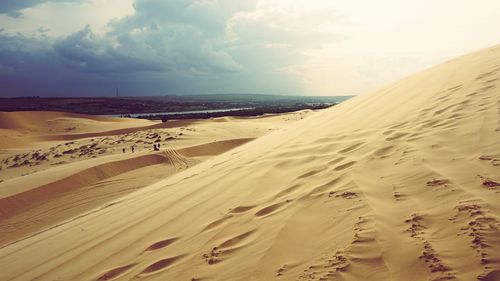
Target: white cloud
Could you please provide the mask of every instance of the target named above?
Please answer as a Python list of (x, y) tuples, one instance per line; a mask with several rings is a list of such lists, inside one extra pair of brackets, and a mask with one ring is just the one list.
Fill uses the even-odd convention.
[[(85, 93), (103, 93), (115, 83), (127, 83), (134, 92), (158, 93), (247, 92), (302, 94), (358, 94), (436, 63), (473, 50), (500, 43), (500, 3), (496, 0), (470, 1), (466, 0), (414, 1), (380, 0), (293, 0), (98, 0), (78, 1), (20, 0), (17, 6), (0, 5), (0, 35), (4, 41), (0, 46), (0, 78), (5, 83), (13, 83), (16, 72), (26, 80), (35, 76), (40, 80), (50, 80), (50, 72), (35, 73), (46, 64), (71, 77), (65, 85), (73, 89), (76, 84), (87, 86), (91, 80), (96, 87), (85, 89)], [(7, 47), (20, 42), (42, 44), (44, 48), (27, 50)], [(30, 62), (19, 66), (18, 61)], [(34, 92), (41, 87), (32, 87)]]
[(52, 36), (62, 36), (70, 34), (88, 25), (98, 34), (103, 34), (108, 31), (107, 25), (111, 21), (124, 17), (133, 13), (133, 0), (88, 0), (84, 1), (78, 0), (72, 1), (38, 1), (41, 3), (33, 6), (28, 6), (19, 11), (19, 16), (14, 18), (6, 14), (0, 14), (0, 25), (12, 34), (19, 32), (27, 35), (31, 35), (40, 27), (48, 29), (47, 35)]

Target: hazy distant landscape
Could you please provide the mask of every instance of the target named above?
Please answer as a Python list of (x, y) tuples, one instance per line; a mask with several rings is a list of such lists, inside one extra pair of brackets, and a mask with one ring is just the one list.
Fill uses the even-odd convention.
[[(168, 113), (177, 113), (174, 117), (178, 119), (195, 118), (203, 118), (227, 116), (255, 116), (267, 113), (282, 113), (308, 109), (321, 109), (326, 108), (348, 99), (353, 96), (296, 96), (274, 95), (240, 94), (219, 94), (215, 95), (186, 95), (126, 97), (55, 97), (51, 98), (39, 97), (0, 98), (0, 111), (10, 112), (15, 111), (57, 111), (97, 115), (125, 116), (140, 117), (150, 119), (159, 119)], [(178, 114), (185, 111), (185, 114)]]

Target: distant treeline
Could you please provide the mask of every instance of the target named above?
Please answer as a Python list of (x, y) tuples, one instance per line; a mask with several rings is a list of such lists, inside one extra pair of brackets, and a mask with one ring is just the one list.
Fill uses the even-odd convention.
[[(92, 97), (52, 98), (36, 97), (0, 98), (0, 111), (60, 111), (85, 114), (102, 115), (118, 115), (175, 112), (190, 111), (219, 110), (237, 108), (256, 108), (252, 111), (211, 113), (206, 117), (200, 117), (208, 115), (203, 113), (189, 114), (188, 115), (203, 118), (222, 116), (244, 116), (257, 115), (265, 113), (279, 113), (309, 108), (313, 109), (326, 107), (350, 98), (349, 96), (331, 97), (290, 96), (272, 95), (236, 94), (220, 94), (218, 95), (202, 95), (135, 97), (110, 97), (102, 98)], [(176, 115), (176, 118), (184, 118), (184, 115)]]
[[(161, 120), (165, 122), (172, 119), (204, 119), (222, 117), (230, 116), (237, 117), (245, 117), (258, 116), (266, 114), (276, 114), (285, 113), (308, 109), (312, 110), (316, 110), (328, 108), (336, 104), (318, 104), (314, 105), (302, 104), (296, 104), (295, 106), (279, 107), (280, 106), (274, 107), (262, 107), (251, 109), (240, 110), (220, 112), (192, 113), (170, 115), (158, 114), (141, 115), (136, 117), (137, 118), (153, 120)], [(130, 116), (124, 115), (122, 117), (128, 117)]]

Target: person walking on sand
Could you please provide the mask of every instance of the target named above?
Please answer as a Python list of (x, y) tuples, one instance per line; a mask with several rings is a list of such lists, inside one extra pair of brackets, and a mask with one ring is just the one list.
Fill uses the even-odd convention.
[(133, 146), (131, 146), (131, 150), (133, 154), (134, 152), (135, 147)]
[(157, 144), (158, 150), (159, 152), (160, 149), (160, 143)]
[(126, 151), (126, 149), (124, 148), (122, 150), (124, 154)]

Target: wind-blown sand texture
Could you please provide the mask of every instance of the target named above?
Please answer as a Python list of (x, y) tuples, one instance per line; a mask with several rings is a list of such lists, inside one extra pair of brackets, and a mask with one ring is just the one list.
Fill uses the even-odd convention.
[[(4, 245), (34, 234), (79, 216), (85, 212), (112, 204), (112, 200), (158, 181), (209, 158), (229, 150), (313, 113), (311, 110), (281, 115), (269, 115), (257, 118), (218, 118), (210, 120), (173, 120), (166, 123), (161, 123), (144, 120), (111, 118), (55, 112), (26, 112), (0, 113), (0, 137), (3, 148), (0, 152), (0, 245)], [(153, 144), (161, 144), (163, 148), (159, 151), (153, 151)], [(135, 151), (131, 154), (131, 145), (135, 146)], [(121, 152), (124, 147), (127, 153)]]
[(500, 46), (483, 51), (462, 57), (402, 80), (372, 93), (357, 97), (331, 109), (325, 110), (175, 174), (163, 180), (122, 197), (105, 207), (84, 214), (70, 221), (0, 248), (1, 280), (350, 280), (500, 280)]

